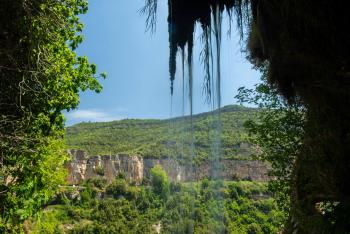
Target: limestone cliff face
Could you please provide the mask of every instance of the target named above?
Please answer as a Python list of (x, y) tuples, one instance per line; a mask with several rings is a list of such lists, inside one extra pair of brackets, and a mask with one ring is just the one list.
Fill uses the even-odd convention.
[[(181, 182), (198, 180), (207, 177), (212, 177), (214, 172), (213, 167), (209, 162), (205, 162), (198, 166), (194, 166), (183, 164), (179, 161), (167, 158), (158, 159), (150, 158), (144, 158), (141, 156), (135, 156), (123, 154), (114, 155), (88, 156), (85, 151), (77, 150), (70, 150), (71, 161), (66, 164), (69, 173), (67, 179), (69, 184), (77, 184), (84, 180), (94, 178), (105, 178), (109, 183), (113, 181), (116, 176), (120, 173), (124, 173), (126, 178), (139, 184), (145, 178), (149, 178), (151, 168), (158, 164), (162, 166), (167, 173), (171, 181)], [(220, 171), (216, 172), (219, 177), (226, 180), (231, 180), (234, 178), (249, 179), (257, 181), (266, 181), (270, 178), (267, 175), (268, 168), (266, 164), (258, 161), (238, 160), (222, 160), (219, 164)]]

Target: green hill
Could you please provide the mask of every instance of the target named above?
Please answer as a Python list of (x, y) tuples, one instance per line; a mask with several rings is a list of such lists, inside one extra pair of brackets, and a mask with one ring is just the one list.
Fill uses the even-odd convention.
[[(165, 120), (147, 119), (143, 120), (139, 119), (129, 119), (109, 122), (81, 123), (75, 125), (67, 128), (67, 143), (70, 148), (76, 148), (86, 150), (90, 155), (124, 153), (135, 154), (139, 154), (145, 157), (177, 157), (195, 155), (197, 160), (207, 159), (212, 151), (212, 147), (217, 141), (216, 137), (217, 133), (215, 122), (218, 118), (215, 111), (198, 114), (192, 116), (192, 126), (190, 116), (180, 117)], [(222, 154), (224, 158), (245, 159), (249, 159), (251, 154), (251, 148), (244, 140), (245, 132), (242, 124), (248, 119), (256, 117), (257, 109), (244, 107), (236, 105), (230, 105), (222, 108), (220, 115), (220, 120), (222, 132), (221, 136)]]

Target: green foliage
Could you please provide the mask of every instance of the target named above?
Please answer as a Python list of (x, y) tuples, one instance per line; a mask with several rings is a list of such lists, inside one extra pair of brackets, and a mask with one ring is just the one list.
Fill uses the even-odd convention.
[(7, 185), (3, 186), (6, 192), (2, 196), (0, 202), (2, 213), (0, 228), (3, 228), (9, 232), (19, 232), (21, 228), (18, 226), (22, 221), (35, 214), (51, 198), (56, 194), (57, 186), (65, 183), (66, 172), (63, 168), (63, 163), (68, 157), (64, 149), (65, 148), (62, 140), (50, 139), (48, 143), (36, 148), (36, 153), (34, 154), (21, 155), (22, 157), (15, 158), (12, 160), (17, 160), (13, 167), (8, 169), (9, 171), (17, 168), (16, 174), (8, 173), (5, 171), (7, 181)]
[[(283, 214), (277, 210), (275, 203), (268, 195), (266, 185), (262, 183), (246, 181), (234, 182), (228, 182), (204, 180), (200, 182), (194, 182), (174, 185), (170, 187), (177, 187), (169, 196), (167, 200), (160, 199), (154, 187), (141, 186), (135, 187), (127, 183), (120, 177), (117, 182), (106, 187), (107, 196), (100, 198), (92, 195), (90, 199), (76, 203), (51, 206), (43, 214), (40, 222), (31, 222), (31, 230), (35, 233), (56, 233), (46, 230), (62, 230), (66, 233), (155, 233), (155, 229), (158, 224), (162, 233), (237, 233), (276, 233), (280, 230), (283, 219)], [(115, 191), (116, 184), (122, 185), (122, 193), (134, 188), (136, 192), (133, 197), (117, 196), (109, 197), (110, 191)], [(91, 182), (85, 189), (97, 189)]]
[(86, 57), (78, 57), (74, 51), (83, 39), (81, 33), (83, 25), (79, 21), (78, 15), (87, 12), (87, 0), (68, 0), (64, 1), (46, 0), (36, 1), (14, 0), (6, 0), (0, 2), (2, 28), (0, 41), (1, 45), (0, 52), (0, 152), (1, 162), (0, 175), (1, 179), (0, 190), (0, 232), (7, 232), (18, 233), (22, 231), (21, 223), (30, 216), (36, 214), (53, 196), (56, 192), (59, 184), (63, 184), (64, 173), (63, 164), (67, 157), (64, 151), (66, 148), (63, 143), (64, 130), (64, 118), (61, 111), (76, 108), (79, 103), (79, 91), (90, 89), (99, 92), (102, 88), (96, 78), (96, 66), (89, 63)]
[(68, 221), (69, 217), (69, 215), (67, 211), (63, 205), (54, 205), (56, 206), (51, 206), (49, 210), (44, 210), (41, 214), (41, 215), (36, 224), (29, 227), (33, 233), (44, 233), (44, 229), (46, 233), (50, 234), (59, 233), (63, 233), (64, 228), (62, 224), (62, 222)]
[(129, 186), (125, 179), (119, 178), (118, 178), (110, 185), (106, 188), (106, 193), (107, 195), (111, 195), (114, 198), (124, 198), (130, 200), (136, 198), (136, 194), (138, 193), (138, 189), (134, 186)]
[(245, 127), (248, 131), (249, 136), (248, 139), (250, 143), (259, 146), (257, 154), (257, 159), (269, 162), (272, 167), (270, 175), (277, 179), (269, 181), (269, 188), (275, 195), (280, 208), (286, 212), (289, 210), (289, 203), (291, 191), (292, 175), (292, 171), (295, 159), (302, 145), (302, 138), (304, 134), (305, 110), (303, 106), (296, 101), (292, 104), (287, 103), (278, 93), (276, 89), (268, 86), (267, 81), (267, 73), (266, 66), (262, 68), (262, 79), (263, 83), (256, 85), (255, 89), (247, 89), (243, 87), (239, 89), (239, 94), (235, 97), (242, 103), (247, 103), (257, 105), (261, 108), (256, 119), (249, 120), (245, 123)]
[(104, 171), (103, 167), (99, 166), (95, 168), (94, 171), (99, 175), (103, 176), (104, 175)]
[[(132, 154), (139, 154), (145, 157), (149, 157), (158, 158), (163, 157), (186, 158), (191, 154), (191, 150), (195, 151), (196, 161), (207, 160), (212, 151), (211, 147), (214, 140), (212, 136), (213, 126), (215, 118), (213, 112), (209, 112), (193, 116), (193, 133), (195, 150), (191, 146), (191, 132), (190, 117), (184, 117), (165, 120), (138, 120), (132, 119), (100, 123), (81, 123), (67, 128), (67, 143), (70, 148), (76, 148), (86, 150), (90, 155), (105, 154), (127, 153)], [(252, 152), (249, 144), (244, 141), (245, 130), (243, 126), (244, 122), (253, 116), (257, 111), (256, 109), (237, 106), (226, 106), (221, 109), (221, 114), (220, 118), (222, 126), (222, 132), (221, 137), (223, 158), (236, 159), (249, 159)]]
[(167, 200), (168, 197), (170, 192), (170, 184), (169, 179), (165, 171), (162, 167), (161, 165), (157, 165), (150, 170), (151, 177), (151, 181), (154, 191), (154, 193), (160, 196), (163, 200)]

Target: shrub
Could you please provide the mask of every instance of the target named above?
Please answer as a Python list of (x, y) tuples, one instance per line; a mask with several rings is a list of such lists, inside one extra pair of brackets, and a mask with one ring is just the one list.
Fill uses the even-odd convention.
[(156, 166), (152, 168), (150, 172), (151, 174), (151, 181), (153, 188), (154, 192), (160, 196), (163, 200), (167, 200), (168, 197), (170, 192), (170, 186), (169, 179), (164, 169), (163, 169), (161, 165), (156, 165)]

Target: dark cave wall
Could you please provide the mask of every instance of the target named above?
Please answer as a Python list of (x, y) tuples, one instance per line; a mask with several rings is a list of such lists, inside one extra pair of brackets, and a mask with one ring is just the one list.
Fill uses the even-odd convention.
[[(350, 126), (349, 122), (350, 112), (348, 108), (350, 100), (350, 38), (350, 34), (345, 25), (350, 22), (350, 18), (341, 1), (300, 1), (256, 1), (253, 10), (254, 20), (247, 46), (250, 50), (250, 59), (256, 66), (260, 66), (263, 61), (268, 60), (269, 64), (269, 81), (272, 86), (277, 86), (283, 96), (292, 102), (299, 98), (307, 109), (307, 115), (306, 132), (301, 152), (297, 159), (294, 170), (294, 191), (292, 195), (292, 221), (291, 228), (285, 232), (312, 233), (320, 233), (321, 229), (327, 233), (344, 233), (350, 230), (350, 221), (346, 214), (350, 212), (349, 206), (350, 192), (350, 159)], [(340, 202), (334, 210), (334, 224), (329, 224), (316, 208), (317, 202)]]

